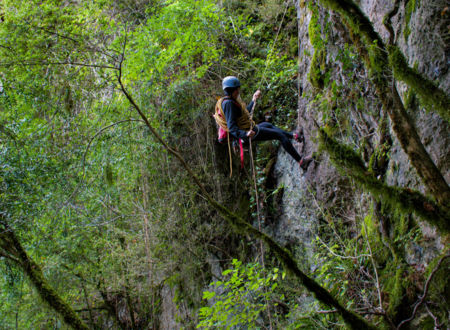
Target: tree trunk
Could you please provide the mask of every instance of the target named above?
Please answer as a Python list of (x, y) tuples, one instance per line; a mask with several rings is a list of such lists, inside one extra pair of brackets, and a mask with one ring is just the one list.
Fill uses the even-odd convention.
[(57, 313), (61, 315), (64, 320), (67, 324), (75, 329), (88, 329), (88, 328), (75, 312), (58, 294), (48, 283), (44, 277), (41, 269), (38, 264), (33, 261), (28, 255), (11, 228), (6, 227), (5, 233), (15, 249), (16, 255), (20, 263), (19, 264), (31, 281), (42, 299), (52, 307)]
[(319, 0), (322, 4), (331, 9), (337, 11), (348, 25), (353, 39), (359, 39), (354, 42), (360, 45), (359, 50), (362, 50), (362, 55), (371, 74), (379, 97), (392, 122), (392, 127), (403, 149), (408, 156), (417, 173), (428, 190), (441, 206), (448, 208), (447, 204), (450, 199), (450, 189), (444, 178), (432, 160), (422, 143), (419, 137), (412, 121), (406, 111), (395, 87), (392, 69), (389, 64), (386, 48), (381, 38), (375, 31), (372, 24), (357, 5), (352, 0)]

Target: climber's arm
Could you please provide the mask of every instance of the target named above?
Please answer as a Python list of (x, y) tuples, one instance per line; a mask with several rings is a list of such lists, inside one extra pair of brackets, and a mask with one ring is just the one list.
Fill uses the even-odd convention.
[(252, 100), (247, 106), (247, 109), (250, 113), (251, 111), (253, 106), (256, 101), (261, 95), (261, 91), (258, 89), (254, 94)]

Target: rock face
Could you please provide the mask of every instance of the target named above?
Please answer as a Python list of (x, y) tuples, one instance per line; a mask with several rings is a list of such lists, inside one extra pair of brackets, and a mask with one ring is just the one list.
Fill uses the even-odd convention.
[[(314, 47), (311, 43), (308, 29), (311, 19), (312, 12), (299, 1), (297, 8), (300, 47), (299, 56), (300, 96), (299, 103), (299, 126), (305, 127), (306, 144), (304, 151), (308, 154), (315, 152), (318, 162), (309, 168), (305, 176), (300, 176), (299, 171), (280, 149), (276, 170), (279, 185), (284, 186), (285, 192), (282, 203), (282, 209), (276, 231), (278, 237), (287, 243), (294, 241), (302, 242), (305, 246), (309, 246), (311, 238), (311, 231), (317, 221), (317, 213), (321, 210), (316, 206), (330, 207), (339, 200), (332, 197), (347, 194), (345, 187), (348, 183), (347, 179), (339, 175), (326, 156), (318, 151), (318, 146), (314, 139), (316, 132), (313, 120), (320, 122), (322, 113), (312, 99), (314, 88), (308, 79), (311, 68), (311, 56), (314, 52)], [(398, 13), (393, 19), (396, 38), (402, 50), (409, 60), (411, 66), (416, 65), (420, 72), (439, 83), (440, 87), (446, 90), (450, 84), (449, 59), (441, 31), (448, 20), (440, 16), (441, 11), (445, 9), (444, 1), (436, 0), (432, 3), (416, 4), (416, 8), (410, 9), (400, 6)], [(450, 141), (449, 126), (438, 115), (426, 112), (416, 102), (409, 109), (425, 147), (448, 182), (450, 181)], [(407, 156), (401, 148), (393, 132), (391, 132), (394, 141), (391, 153), (389, 169), (387, 173), (387, 184), (416, 189), (423, 192), (424, 187), (411, 165)], [(363, 11), (374, 24), (375, 29), (386, 42), (389, 35), (382, 22), (383, 18), (393, 7), (392, 1), (383, 0), (364, 0), (359, 3)], [(335, 46), (327, 49), (327, 61), (330, 65), (336, 54), (335, 48), (344, 47), (344, 43), (348, 41), (342, 26), (335, 14), (331, 13), (329, 17), (331, 22), (337, 24), (328, 30), (328, 46), (332, 42)], [(376, 134), (378, 127), (377, 120), (367, 118), (352, 122), (353, 138), (357, 143), (362, 141), (366, 132)], [(337, 69), (333, 71), (331, 79), (342, 80), (341, 62), (333, 63)], [(323, 32), (327, 23), (324, 17), (325, 11), (320, 8), (319, 13)], [(378, 113), (382, 107), (374, 101), (372, 108), (364, 112)], [(315, 199), (311, 199), (310, 191), (315, 191)], [(368, 91), (368, 96), (375, 98), (373, 91)], [(411, 11), (409, 18), (405, 18), (406, 12)], [(373, 139), (370, 144), (375, 145), (377, 141)], [(410, 31), (406, 37), (404, 31)], [(433, 230), (426, 230), (429, 235)], [(354, 198), (348, 198), (349, 203)], [(362, 77), (363, 82), (368, 78)], [(305, 210), (305, 206), (311, 210)]]
[(283, 187), (283, 195), (281, 201), (281, 214), (278, 216), (274, 225), (274, 236), (276, 240), (285, 246), (291, 247), (295, 252), (297, 257), (301, 259), (304, 268), (310, 267), (310, 261), (312, 258), (313, 249), (311, 247), (311, 242), (314, 236), (313, 227), (317, 222), (317, 218), (315, 214), (308, 205), (308, 200), (304, 197), (307, 192), (308, 184), (298, 164), (284, 150), (280, 150), (274, 172), (275, 175), (278, 179), (278, 187)]
[[(319, 94), (334, 111), (343, 105), (347, 106), (345, 119), (351, 129), (343, 135), (345, 143), (363, 151), (361, 155), (367, 166), (379, 140), (379, 124), (383, 111), (362, 63), (354, 62), (352, 69), (358, 77), (358, 91), (345, 69), (346, 63), (342, 55), (350, 41), (347, 29), (337, 14), (320, 8), (315, 12), (302, 1), (297, 1), (297, 15), (299, 30), (299, 110), (298, 125), (305, 129), (306, 145), (301, 147), (306, 154), (314, 153), (317, 161), (302, 175), (284, 151), (280, 150), (275, 168), (278, 186), (285, 188), (274, 230), (277, 239), (299, 255), (303, 251), (305, 259), (312, 260), (312, 243), (325, 213), (338, 214), (353, 223), (358, 216), (370, 213), (372, 201), (347, 178), (340, 175), (325, 153), (319, 150), (315, 122), (323, 125), (326, 115), (322, 105), (314, 100)], [(446, 2), (441, 0), (419, 1), (402, 1), (398, 12), (392, 19), (396, 43), (405, 55), (410, 65), (440, 86), (443, 90), (448, 91), (450, 84), (448, 41), (445, 37), (450, 18)], [(450, 125), (437, 115), (423, 109), (404, 83), (397, 81), (397, 87), (410, 115), (413, 119), (422, 142), (446, 180), (450, 183)], [(419, 219), (413, 217), (420, 227), (422, 240), (418, 241), (412, 240), (406, 243), (402, 252), (408, 265), (424, 269), (445, 247), (437, 231)], [(399, 143), (394, 132), (389, 131), (393, 140), (385, 180), (388, 185), (410, 188), (425, 193), (424, 186)], [(330, 76), (325, 78), (343, 85), (342, 94), (332, 94), (329, 89), (321, 89), (311, 83), (311, 73), (314, 68), (315, 45), (311, 42), (311, 23), (315, 14), (327, 54), (321, 54), (321, 68), (327, 67)], [(388, 42), (389, 34), (383, 24), (383, 18), (393, 7), (393, 0), (362, 0), (358, 3), (384, 41)], [(353, 93), (364, 99), (364, 109), (358, 108), (358, 100), (352, 101)], [(314, 266), (309, 263), (307, 268), (314, 271)], [(342, 103), (339, 97), (346, 100)]]

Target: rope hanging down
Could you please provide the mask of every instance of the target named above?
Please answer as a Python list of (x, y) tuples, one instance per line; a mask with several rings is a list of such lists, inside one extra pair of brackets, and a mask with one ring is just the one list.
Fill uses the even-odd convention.
[[(255, 199), (257, 212), (258, 225), (258, 229), (261, 233), (261, 216), (260, 211), (259, 196), (257, 187), (256, 172), (252, 148), (252, 139), (253, 138), (249, 137), (249, 153), (251, 162), (253, 182), (254, 182)], [(288, 1), (286, 4), (282, 19), (278, 28), (277, 34), (275, 38), (271, 48), (266, 58), (265, 62), (265, 66), (259, 85), (261, 85), (262, 81), (265, 80), (265, 75), (267, 71), (268, 63), (267, 64), (268, 58), (272, 53), (278, 38), (287, 10), (288, 6)], [(260, 240), (260, 247), (261, 263), (264, 270), (265, 268), (264, 253), (264, 249), (262, 240)], [(250, 124), (251, 122), (250, 132), (255, 124), (253, 120), (253, 115), (256, 104), (256, 100), (255, 98), (252, 108), (250, 112)], [(271, 315), (269, 307), (267, 308), (270, 324), (270, 330), (272, 330), (272, 326)]]
[[(258, 228), (261, 232), (261, 224), (260, 207), (258, 193), (256, 177), (256, 173), (252, 148), (252, 139), (253, 138), (249, 137), (249, 153), (251, 162), (252, 174), (254, 185), (256, 206), (257, 210)], [(288, 2), (286, 2), (285, 9), (282, 18), (278, 27), (278, 31), (270, 50), (266, 58), (264, 71), (259, 83), (260, 86), (263, 80), (265, 80), (265, 75), (267, 71), (268, 64), (267, 62), (268, 58), (272, 53), (279, 36), (281, 29), (287, 10), (288, 6)], [(250, 112), (250, 121), (251, 125), (250, 130), (251, 131), (255, 125), (253, 118), (254, 111), (256, 104), (256, 100), (255, 98), (252, 108)], [(264, 263), (263, 248), (261, 241), (261, 256), (262, 266), (265, 267)]]

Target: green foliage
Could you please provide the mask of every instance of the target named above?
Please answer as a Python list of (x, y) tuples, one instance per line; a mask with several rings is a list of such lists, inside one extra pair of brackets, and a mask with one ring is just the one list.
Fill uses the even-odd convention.
[[(253, 243), (237, 239), (210, 208), (177, 165), (150, 136), (117, 88), (117, 66), (123, 64), (122, 79), (159, 133), (182, 153), (217, 200), (247, 217), (255, 203), (247, 196), (248, 184), (242, 176), (227, 181), (222, 149), (214, 144), (215, 134), (210, 118), (216, 95), (220, 94), (220, 77), (237, 73), (244, 83), (243, 94), (247, 101), (256, 88), (264, 90), (259, 109), (277, 116), (274, 123), (289, 128), (295, 125), (298, 93), (296, 59), (298, 50), (295, 6), (274, 0), (254, 2), (227, 1), (221, 6), (214, 1), (107, 0), (86, 2), (4, 0), (1, 5), (0, 44), (0, 78), (4, 91), (0, 96), (0, 206), (7, 221), (42, 271), (46, 284), (71, 305), (91, 328), (113, 327), (122, 328), (158, 328), (162, 294), (169, 288), (180, 311), (200, 310), (199, 318), (179, 312), (178, 325), (188, 327), (240, 326), (257, 327), (267, 323), (269, 311), (278, 328), (329, 324), (338, 320), (335, 316), (311, 314), (298, 321), (297, 287), (290, 287), (289, 299), (282, 299), (286, 289), (278, 270), (266, 271), (256, 264), (244, 265), (237, 261), (202, 299), (202, 292), (212, 276), (206, 261), (211, 252), (225, 258), (249, 255)], [(351, 134), (349, 108), (363, 112), (369, 102), (362, 96), (366, 86), (358, 86), (359, 65), (354, 47), (348, 45), (333, 58), (325, 49), (329, 46), (328, 27), (315, 10), (309, 29), (315, 51), (310, 79), (324, 89), (315, 96), (329, 131), (359, 143)], [(48, 306), (37, 302), (36, 296), (19, 263), (8, 257), (7, 244), (0, 234), (1, 252), (7, 255), (0, 257), (0, 328), (39, 328), (63, 328), (62, 322)], [(360, 306), (364, 297), (373, 300), (373, 286), (358, 297), (351, 296), (358, 288), (354, 283), (363, 277), (357, 267), (370, 268), (366, 257), (355, 263), (330, 256), (322, 248), (317, 276), (323, 284), (338, 296), (349, 300), (349, 306)], [(341, 245), (333, 243), (330, 248), (334, 253), (367, 252), (359, 238), (352, 237)], [(366, 217), (368, 237), (382, 263), (385, 254), (376, 235), (376, 220)], [(388, 283), (396, 295), (392, 300), (401, 303), (401, 272), (392, 270), (381, 275), (397, 279)], [(258, 153), (259, 189), (265, 185), (262, 169), (275, 149), (269, 144), (269, 153)], [(346, 83), (331, 79), (333, 73), (327, 62), (341, 61)], [(409, 223), (403, 218), (397, 229), (399, 246), (409, 240)], [(274, 300), (287, 303), (282, 312)], [(358, 226), (358, 235), (366, 232)], [(343, 286), (337, 285), (344, 276)], [(278, 195), (280, 187), (271, 194)]]
[[(2, 142), (0, 149), (0, 202), (8, 220), (28, 252), (42, 269), (46, 280), (72, 307), (85, 310), (79, 314), (94, 328), (113, 322), (120, 327), (157, 327), (160, 293), (167, 277), (176, 294), (179, 307), (196, 309), (202, 301), (201, 291), (209, 275), (205, 270), (206, 255), (212, 250), (239, 246), (185, 176), (136, 119), (123, 95), (117, 92), (116, 69), (124, 54), (122, 78), (159, 132), (172, 144), (177, 146), (222, 203), (242, 202), (242, 212), (248, 212), (248, 200), (242, 192), (242, 182), (224, 182), (214, 143), (214, 135), (209, 118), (222, 76), (237, 71), (248, 77), (246, 87), (249, 95), (262, 78), (271, 88), (263, 107), (267, 108), (279, 103), (283, 119), (294, 118), (296, 103), (295, 75), (296, 27), (289, 18), (295, 17), (295, 8), (272, 1), (259, 5), (236, 3), (241, 13), (227, 4), (221, 8), (213, 1), (106, 1), (71, 3), (56, 1), (31, 1), (9, 0), (2, 2), (2, 22), (0, 26), (1, 56), (0, 78), (4, 91), (0, 97), (0, 131)], [(20, 328), (39, 328), (61, 323), (46, 305), (35, 303), (37, 297), (24, 277), (20, 287), (11, 287), (8, 280), (0, 281), (2, 298), (8, 293), (4, 306), (9, 317), (0, 326), (12, 328), (17, 320)], [(277, 27), (286, 8), (286, 17), (276, 44), (272, 25)], [(119, 314), (95, 307), (104, 306), (128, 306)], [(289, 41), (293, 46), (285, 52), (284, 41)], [(249, 51), (259, 54), (251, 57)]]
[(279, 270), (275, 267), (272, 271), (267, 272), (258, 264), (249, 264), (243, 265), (241, 261), (234, 258), (232, 262), (233, 268), (224, 271), (222, 274), (226, 279), (209, 284), (215, 289), (203, 292), (203, 299), (207, 300), (210, 306), (202, 307), (199, 311), (199, 317), (200, 321), (196, 328), (213, 328), (217, 327), (229, 329), (236, 327), (246, 327), (255, 328), (260, 322), (261, 313), (267, 309), (274, 298), (284, 299), (275, 293), (279, 281), (285, 277), (285, 273), (279, 274)]
[[(127, 120), (134, 117), (121, 96), (110, 89), (116, 78), (100, 66), (114, 67), (124, 39), (118, 24), (123, 19), (120, 15), (112, 16), (107, 2), (66, 4), (56, 1), (47, 1), (38, 5), (34, 2), (6, 1), (4, 5), (5, 21), (0, 27), (3, 67), (1, 75), (4, 92), (0, 98), (2, 138), (1, 151), (1, 206), (7, 213), (9, 223), (20, 236), (30, 254), (41, 264), (49, 283), (73, 306), (86, 307), (87, 302), (93, 307), (105, 303), (100, 290), (113, 301), (119, 301), (128, 293), (136, 303), (134, 313), (142, 316), (135, 322), (145, 322), (144, 314), (158, 309), (156, 273), (162, 278), (176, 267), (189, 279), (197, 278), (203, 264), (177, 251), (176, 235), (185, 249), (186, 235), (191, 239), (193, 252), (205, 253), (204, 249), (195, 244), (212, 230), (197, 222), (199, 203), (190, 186), (138, 122)], [(142, 103), (151, 105), (150, 98), (166, 99), (168, 81), (188, 77), (192, 68), (196, 73), (191, 80), (198, 80), (221, 49), (202, 45), (213, 28), (219, 31), (218, 10), (211, 2), (192, 2), (188, 17), (185, 13), (190, 3), (173, 3), (161, 7), (161, 12), (148, 21), (128, 34), (128, 51), (132, 52), (126, 62), (127, 82), (142, 86)], [(41, 328), (50, 312), (45, 305), (33, 303), (37, 298), (26, 283), (20, 293), (20, 302), (15, 304), (10, 296), (7, 309), (18, 313), (18, 325), (25, 328)], [(155, 109), (153, 105), (158, 129), (169, 132), (174, 114)], [(153, 42), (164, 42), (170, 52), (169, 56), (136, 57), (155, 51), (154, 45), (145, 43), (145, 36), (154, 38)], [(189, 120), (199, 103), (178, 98), (178, 110)], [(139, 73), (146, 65), (160, 67), (162, 74), (152, 87), (148, 83), (151, 77)], [(100, 308), (94, 317), (100, 324), (112, 316)], [(206, 215), (211, 226), (218, 232), (219, 227)], [(29, 305), (35, 317), (30, 319), (26, 312)], [(194, 292), (195, 283), (191, 279), (188, 292)], [(10, 317), (5, 328), (16, 321)], [(152, 246), (145, 246), (142, 242), (151, 240)], [(141, 274), (151, 273), (144, 282)], [(174, 65), (181, 58), (183, 67)], [(142, 225), (145, 217), (148, 221), (147, 228)], [(85, 287), (88, 295), (84, 295), (80, 285)], [(167, 259), (174, 260), (167, 268)], [(163, 203), (168, 197), (173, 203)], [(72, 66), (68, 63), (79, 63), (83, 65)], [(1, 282), (2, 286), (8, 286), (8, 282)]]
[(160, 83), (168, 84), (172, 81), (189, 74), (192, 79), (201, 78), (212, 63), (218, 60), (223, 48), (217, 40), (222, 30), (219, 17), (224, 14), (215, 5), (213, 1), (168, 1), (158, 13), (147, 20), (145, 24), (135, 29), (130, 37), (132, 41), (130, 47), (127, 51), (128, 61), (134, 65), (127, 66), (127, 79), (134, 80), (143, 80), (151, 83), (151, 88), (158, 88)]

